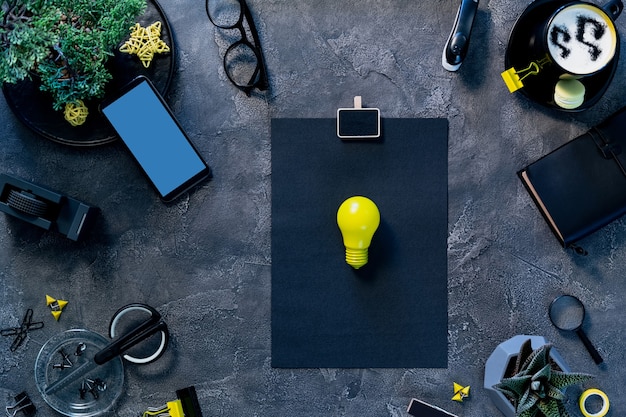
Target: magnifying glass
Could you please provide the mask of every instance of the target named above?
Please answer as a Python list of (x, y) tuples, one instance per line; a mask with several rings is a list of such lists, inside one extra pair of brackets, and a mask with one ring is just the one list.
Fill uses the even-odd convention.
[(577, 298), (571, 295), (561, 295), (553, 300), (549, 308), (549, 317), (554, 326), (560, 330), (567, 331), (574, 331), (580, 338), (596, 364), (601, 364), (603, 360), (582, 329), (582, 325), (585, 317), (585, 308), (582, 302)]

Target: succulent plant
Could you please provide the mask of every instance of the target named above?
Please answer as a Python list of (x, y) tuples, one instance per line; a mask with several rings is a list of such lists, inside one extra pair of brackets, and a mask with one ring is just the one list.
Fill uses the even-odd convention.
[(570, 417), (564, 406), (565, 390), (568, 386), (586, 381), (594, 376), (582, 373), (569, 373), (562, 370), (550, 359), (551, 344), (546, 344), (535, 350), (531, 349), (531, 340), (527, 340), (521, 347), (514, 366), (511, 377), (504, 378), (493, 387), (505, 394), (512, 401), (517, 417)]

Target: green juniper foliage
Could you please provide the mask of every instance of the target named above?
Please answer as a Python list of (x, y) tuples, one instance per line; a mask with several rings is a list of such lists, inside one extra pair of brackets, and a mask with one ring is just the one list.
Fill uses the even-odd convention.
[(550, 357), (551, 344), (546, 344), (533, 352), (530, 339), (523, 344), (517, 357), (512, 377), (502, 379), (494, 388), (504, 393), (514, 404), (517, 417), (570, 417), (563, 404), (566, 398), (564, 391), (568, 386), (586, 381), (594, 376), (586, 374), (561, 372)]
[(147, 0), (0, 0), (0, 82), (13, 83), (36, 76), (41, 80), (41, 90), (52, 93), (55, 111), (61, 109), (67, 103), (103, 96), (105, 84), (110, 80), (111, 76), (105, 66), (114, 49), (128, 34), (137, 17), (145, 10)]

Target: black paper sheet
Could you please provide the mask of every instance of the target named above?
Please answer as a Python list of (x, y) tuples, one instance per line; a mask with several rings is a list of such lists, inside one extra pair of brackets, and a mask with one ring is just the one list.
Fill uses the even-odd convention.
[[(336, 119), (272, 119), (272, 292), (271, 303), (272, 337), (272, 367), (284, 368), (447, 368), (447, 151), (448, 121), (444, 119), (382, 119), (382, 140), (364, 141), (342, 141), (336, 135)], [(381, 214), (381, 223), (370, 245), (368, 264), (356, 271), (346, 263), (342, 237), (336, 222), (336, 210), (345, 199), (355, 195), (364, 195), (376, 203)]]

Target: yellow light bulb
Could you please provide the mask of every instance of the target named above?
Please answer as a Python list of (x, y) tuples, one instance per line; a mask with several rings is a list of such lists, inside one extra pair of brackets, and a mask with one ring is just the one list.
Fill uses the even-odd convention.
[(368, 249), (371, 243), (372, 238), (380, 223), (380, 213), (375, 203), (366, 197), (358, 196), (347, 198), (340, 206), (337, 212), (337, 223), (342, 234), (343, 238), (343, 242), (346, 249), (345, 254), (347, 263), (357, 270), (368, 262)]

